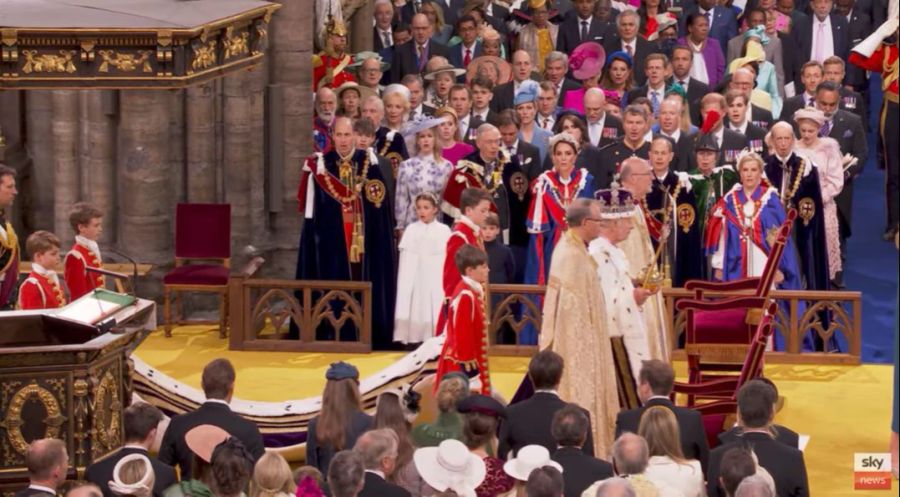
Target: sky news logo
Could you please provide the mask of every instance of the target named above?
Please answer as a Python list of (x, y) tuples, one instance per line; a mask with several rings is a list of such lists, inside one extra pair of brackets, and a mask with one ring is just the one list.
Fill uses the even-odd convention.
[(854, 453), (854, 490), (891, 490), (892, 483), (891, 466), (891, 457), (889, 453)]

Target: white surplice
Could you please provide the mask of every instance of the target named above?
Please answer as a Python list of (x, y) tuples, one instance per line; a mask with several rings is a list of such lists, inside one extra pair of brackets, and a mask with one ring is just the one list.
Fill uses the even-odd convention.
[(449, 226), (435, 220), (428, 224), (418, 221), (408, 225), (404, 231), (399, 247), (400, 252), (395, 317), (394, 340), (403, 343), (417, 343), (422, 342), (433, 336), (440, 313), (444, 295), (442, 284), (442, 274), (446, 251), (446, 245), (451, 233)]

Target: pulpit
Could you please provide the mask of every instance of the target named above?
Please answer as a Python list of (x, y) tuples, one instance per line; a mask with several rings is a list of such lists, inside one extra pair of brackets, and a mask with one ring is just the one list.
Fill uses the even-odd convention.
[(105, 291), (95, 291), (61, 309), (34, 311), (0, 312), (0, 494), (7, 495), (23, 487), (27, 480), (24, 457), (30, 441), (48, 437), (59, 438), (67, 444), (71, 477), (80, 476), (91, 462), (118, 448), (123, 440), (122, 413), (131, 398), (129, 355), (145, 336), (156, 327), (155, 303)]

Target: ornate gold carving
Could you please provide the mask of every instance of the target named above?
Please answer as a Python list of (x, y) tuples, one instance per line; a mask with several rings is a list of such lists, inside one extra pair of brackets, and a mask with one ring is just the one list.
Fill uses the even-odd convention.
[(0, 422), (0, 426), (7, 431), (7, 438), (14, 450), (24, 456), (29, 444), (25, 439), (21, 429), (24, 423), (21, 416), (23, 408), (28, 400), (38, 400), (46, 410), (47, 416), (43, 421), (46, 427), (44, 438), (59, 438), (62, 424), (66, 418), (61, 413), (60, 404), (52, 392), (40, 386), (35, 381), (18, 390), (9, 400), (9, 406), (4, 420)]
[(211, 40), (203, 44), (196, 44), (193, 50), (194, 58), (191, 66), (192, 70), (200, 70), (208, 68), (216, 64), (216, 40)]
[(383, 182), (379, 180), (370, 180), (365, 183), (364, 188), (365, 195), (367, 200), (374, 204), (376, 208), (380, 208), (386, 196), (386, 188)]
[(75, 398), (73, 415), (75, 423), (73, 436), (75, 443), (75, 457), (76, 461), (81, 461), (85, 453), (83, 442), (88, 436), (84, 429), (86, 420), (88, 419), (90, 414), (86, 397), (88, 393), (88, 382), (83, 379), (78, 379), (73, 384), (73, 394)]
[(46, 54), (38, 55), (38, 50), (22, 50), (26, 61), (22, 70), (25, 74), (36, 73), (75, 73), (76, 69), (73, 60), (76, 53), (74, 50), (59, 50), (60, 55)]
[(111, 370), (107, 370), (103, 375), (95, 391), (93, 407), (94, 415), (95, 439), (107, 449), (111, 449), (118, 445), (120, 438), (120, 422), (119, 413), (123, 407), (119, 397), (119, 386)]
[(98, 71), (102, 73), (109, 73), (109, 66), (112, 66), (121, 72), (132, 72), (136, 70), (140, 67), (143, 73), (148, 73), (152, 72), (150, 61), (151, 51), (147, 50), (142, 50), (135, 54), (117, 53), (113, 50), (100, 50), (99, 53), (103, 60)]
[(228, 60), (237, 56), (249, 53), (249, 33), (245, 31), (240, 33), (238, 36), (234, 36), (234, 27), (230, 26), (226, 30), (223, 42), (225, 48), (224, 55), (224, 60)]
[(94, 50), (97, 40), (83, 40), (80, 45), (81, 47), (80, 57), (83, 62), (93, 62), (95, 59), (95, 54)]
[(268, 20), (264, 21), (260, 20), (255, 23), (255, 28), (257, 35), (252, 53), (253, 55), (257, 55), (265, 51), (268, 45), (268, 33), (267, 29), (268, 25)]
[(677, 206), (676, 213), (677, 222), (682, 229), (684, 233), (688, 233), (696, 218), (696, 214), (692, 205), (687, 203), (682, 203)]

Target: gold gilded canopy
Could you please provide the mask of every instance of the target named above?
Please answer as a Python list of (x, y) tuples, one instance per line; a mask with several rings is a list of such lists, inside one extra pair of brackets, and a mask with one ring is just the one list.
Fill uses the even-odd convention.
[(260, 64), (267, 45), (269, 20), (280, 5), (262, 0), (0, 0), (0, 85), (1, 89), (89, 88), (118, 88), (161, 89), (180, 88)]

